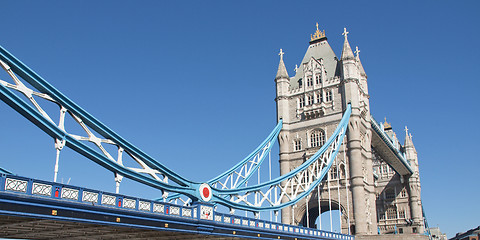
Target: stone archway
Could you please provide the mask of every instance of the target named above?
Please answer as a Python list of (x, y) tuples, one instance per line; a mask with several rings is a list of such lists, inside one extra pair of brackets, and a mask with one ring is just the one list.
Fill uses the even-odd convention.
[[(342, 222), (341, 227), (338, 221), (338, 213), (336, 213), (332, 216), (337, 220), (333, 222), (333, 226), (338, 226), (342, 233), (348, 233), (348, 224), (346, 212), (347, 211), (346, 207), (341, 204), (337, 201), (332, 199), (331, 202), (331, 209), (330, 209), (328, 200), (320, 200), (321, 210), (321, 215), (330, 211), (341, 211), (342, 215), (341, 220)], [(308, 226), (311, 228), (317, 228), (316, 222), (319, 215), (318, 201), (316, 199), (312, 199), (309, 201), (308, 218)], [(295, 214), (296, 219), (298, 219), (298, 225), (301, 226), (307, 227), (307, 222), (306, 205), (304, 201), (302, 204), (297, 207), (297, 209), (303, 209), (302, 213), (299, 212), (300, 215)]]

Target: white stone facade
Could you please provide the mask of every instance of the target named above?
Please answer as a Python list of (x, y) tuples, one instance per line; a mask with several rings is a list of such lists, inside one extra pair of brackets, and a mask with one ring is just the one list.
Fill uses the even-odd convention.
[[(308, 201), (310, 223), (308, 225), (312, 228), (319, 211), (318, 206), (320, 202), (322, 212), (341, 209), (342, 215), (342, 233), (352, 233), (360, 235), (371, 235), (389, 233), (393, 231), (405, 233), (423, 232), (423, 222), (420, 193), (420, 184), (416, 151), (408, 134), (404, 145), (399, 144), (393, 132), (387, 123), (381, 125), (410, 164), (414, 174), (401, 176), (387, 165), (380, 153), (376, 152), (372, 144), (372, 132), (367, 77), (360, 60), (358, 47), (354, 55), (347, 38), (348, 32), (344, 31), (344, 44), (341, 59), (337, 58), (327, 41), (325, 31), (319, 32), (317, 24), (317, 31), (312, 37), (305, 56), (300, 65), (295, 67), (295, 76), (289, 77), (283, 61), (283, 51), (280, 52), (280, 61), (277, 75), (275, 79), (277, 92), (277, 120), (283, 119), (283, 128), (279, 135), (280, 153), (280, 170), (282, 175), (291, 171), (313, 155), (332, 134), (336, 128), (348, 104), (352, 105), (352, 112), (346, 138), (337, 156), (336, 162), (330, 171), (328, 179), (322, 183), (320, 194), (314, 191)], [(306, 218), (307, 201), (303, 200), (293, 207), (282, 210), (282, 222), (289, 224), (302, 224), (307, 227)], [(328, 201), (329, 194), (332, 201)]]

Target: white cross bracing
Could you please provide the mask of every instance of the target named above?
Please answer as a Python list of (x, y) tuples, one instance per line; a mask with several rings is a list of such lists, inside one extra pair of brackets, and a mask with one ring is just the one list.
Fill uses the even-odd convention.
[(268, 154), (271, 142), (268, 142), (253, 158), (253, 159), (240, 166), (234, 171), (225, 177), (223, 180), (221, 179), (213, 183), (212, 182), (212, 187), (220, 189), (232, 189), (240, 187), (242, 185), (241, 183), (245, 184), (249, 177), (257, 170), (259, 165), (266, 154)]
[[(17, 77), (8, 64), (0, 60), (0, 65), (8, 74), (13, 79), (13, 84), (3, 80), (0, 80), (0, 84), (8, 88), (13, 89), (23, 94), (34, 106), (40, 114), (51, 122), (55, 123), (45, 110), (40, 105), (35, 99), (34, 96), (39, 97), (53, 103), (60, 107), (60, 118), (57, 126), (71, 136), (80, 141), (86, 141), (94, 144), (101, 152), (105, 156), (112, 161), (124, 167), (123, 160), (123, 152), (125, 151), (139, 166), (138, 168), (128, 167), (130, 169), (137, 172), (146, 174), (158, 181), (168, 183), (168, 177), (163, 174), (157, 169), (153, 169), (146, 164), (141, 158), (136, 156), (129, 152), (127, 152), (120, 146), (112, 140), (99, 137), (97, 137), (83, 121), (82, 119), (56, 101), (50, 96), (47, 94), (35, 91), (29, 88)], [(67, 132), (65, 125), (65, 118), (67, 112), (85, 132), (87, 136), (81, 136)], [(55, 147), (57, 150), (57, 158), (55, 168), (55, 172), (54, 181), (56, 181), (58, 169), (58, 158), (60, 150), (65, 146), (65, 140), (61, 139), (55, 139)], [(108, 144), (116, 146), (118, 150), (116, 159), (106, 150), (103, 144)], [(119, 184), (124, 177), (115, 172), (115, 180), (117, 183), (117, 194), (118, 192)]]
[[(329, 148), (307, 167), (302, 171), (300, 171), (291, 177), (277, 184), (268, 185), (258, 190), (244, 192), (241, 194), (234, 194), (228, 195), (231, 202), (244, 205), (256, 207), (274, 207), (289, 202), (294, 203), (300, 200), (299, 196), (303, 193), (307, 193), (308, 194), (314, 190), (321, 181), (317, 181), (325, 175), (327, 171), (324, 171), (332, 165), (334, 159), (331, 155), (337, 152), (341, 144), (343, 138), (343, 134), (346, 130), (344, 126), (329, 147)], [(248, 199), (248, 197), (254, 195), (253, 202)]]
[[(219, 191), (219, 196), (232, 204), (225, 204), (240, 209), (248, 209), (241, 206), (254, 207), (255, 211), (273, 210), (294, 204), (311, 192), (320, 182), (332, 164), (333, 159), (332, 154), (336, 154), (341, 139), (346, 129), (346, 125), (342, 125), (341, 131), (334, 137), (329, 146), (324, 148), (323, 153), (316, 153), (314, 159), (309, 159), (310, 166), (302, 165), (288, 174), (288, 178), (281, 178), (260, 184), (260, 175), (258, 179), (259, 185), (251, 186), (243, 190), (252, 174), (259, 171), (260, 166), (274, 141), (270, 140), (262, 145), (253, 156), (248, 157), (245, 162), (236, 167), (230, 172), (219, 179), (214, 179), (211, 184), (215, 191)], [(75, 114), (74, 109), (69, 109), (60, 102), (55, 100), (57, 96), (33, 90), (25, 85), (5, 62), (0, 60), (0, 64), (14, 82), (0, 81), (1, 86), (15, 90), (26, 97), (38, 112), (45, 120), (50, 122), (64, 132), (63, 138), (57, 134), (55, 138), (55, 147), (57, 151), (57, 158), (55, 170), (55, 181), (58, 168), (58, 158), (60, 150), (65, 146), (66, 137), (80, 141), (88, 142), (98, 148), (97, 153), (102, 155), (116, 165), (124, 169), (128, 169), (160, 183), (169, 185), (167, 175), (172, 173), (163, 173), (160, 167), (155, 166), (147, 156), (139, 156), (140, 153), (128, 150), (129, 146), (122, 147), (124, 143), (117, 142), (105, 137), (97, 137), (111, 134), (93, 131), (95, 123), (84, 123), (82, 113)], [(34, 96), (56, 104), (60, 109), (58, 125), (54, 122), (48, 113), (40, 105)], [(76, 135), (66, 129), (66, 121), (67, 112), (83, 131), (85, 135)], [(130, 156), (137, 167), (126, 167), (124, 163), (123, 152)], [(117, 156), (106, 150), (105, 145), (112, 145), (116, 147)], [(113, 168), (109, 168), (116, 174), (117, 190), (122, 177)], [(179, 179), (172, 179), (177, 184), (181, 184)], [(163, 198), (167, 197), (165, 190)], [(74, 124), (67, 126), (74, 128)], [(248, 196), (254, 196), (253, 200)], [(48, 108), (49, 112), (53, 111)]]
[[(210, 184), (213, 188), (222, 189), (233, 189), (244, 186), (248, 183), (248, 180), (254, 173), (259, 171), (259, 168), (262, 163), (262, 159), (264, 159), (269, 153), (271, 149), (271, 145), (274, 140), (271, 140), (250, 160), (239, 166), (235, 169), (229, 174), (222, 178)], [(169, 201), (169, 202), (177, 204), (179, 200), (181, 202), (186, 206), (192, 202), (191, 199), (186, 196), (178, 194), (173, 196)], [(164, 198), (166, 197), (164, 194)]]

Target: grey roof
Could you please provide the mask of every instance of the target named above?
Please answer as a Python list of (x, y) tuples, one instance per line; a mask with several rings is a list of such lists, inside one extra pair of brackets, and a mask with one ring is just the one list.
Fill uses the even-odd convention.
[(359, 57), (359, 53), (357, 53), (356, 59), (357, 65), (359, 69), (360, 74), (366, 75), (365, 71)]
[(404, 146), (405, 148), (410, 147), (411, 147), (415, 148), (412, 140), (412, 135), (408, 133), (408, 129), (406, 132), (405, 142), (404, 140)]
[(298, 88), (298, 80), (303, 77), (303, 73), (304, 63), (307, 63), (312, 57), (318, 61), (321, 57), (325, 66), (326, 74), (328, 79), (339, 75), (339, 71), (337, 70), (338, 60), (334, 52), (329, 44), (326, 39), (324, 40), (310, 44), (308, 48), (300, 65), (299, 66), (295, 76), (291, 78), (290, 83), (290, 88), (293, 89)]
[(281, 57), (280, 60), (278, 68), (277, 74), (275, 79), (283, 78), (287, 78), (287, 79), (289, 78), (288, 73), (285, 66), (283, 59), (283, 57)]
[(345, 37), (344, 45), (343, 47), (341, 59), (343, 60), (346, 59), (354, 59), (354, 55), (349, 43), (347, 37)]

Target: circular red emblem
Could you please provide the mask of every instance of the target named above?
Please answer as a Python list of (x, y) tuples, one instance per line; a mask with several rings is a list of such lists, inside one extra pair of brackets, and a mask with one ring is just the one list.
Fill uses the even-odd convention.
[(203, 197), (208, 197), (210, 194), (210, 192), (208, 188), (204, 188), (203, 191)]
[(204, 183), (200, 185), (199, 190), (200, 195), (203, 201), (208, 202), (212, 197), (212, 192), (210, 186), (206, 183)]

